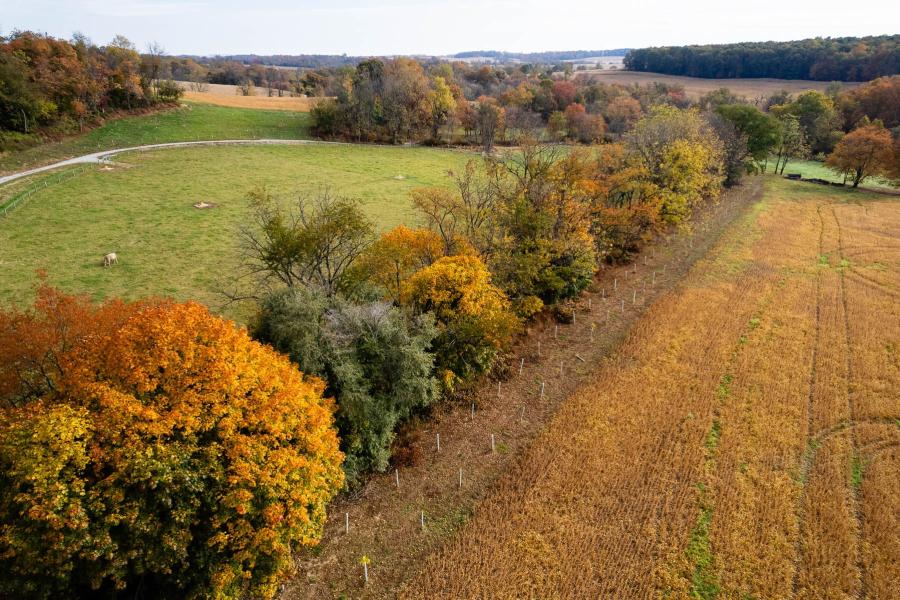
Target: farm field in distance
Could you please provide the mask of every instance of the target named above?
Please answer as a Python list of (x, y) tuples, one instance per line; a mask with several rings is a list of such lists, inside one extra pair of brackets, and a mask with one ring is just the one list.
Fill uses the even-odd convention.
[[(0, 303), (30, 301), (38, 269), (46, 269), (51, 283), (67, 291), (88, 293), (96, 298), (115, 296), (132, 299), (150, 295), (199, 300), (215, 309), (224, 302), (218, 287), (234, 270), (238, 262), (238, 229), (249, 214), (246, 194), (257, 185), (264, 185), (287, 202), (326, 189), (336, 194), (360, 198), (364, 210), (380, 231), (402, 224), (418, 222), (409, 200), (409, 191), (417, 186), (449, 184), (447, 169), (462, 167), (473, 155), (455, 151), (418, 148), (311, 144), (302, 146), (208, 147), (163, 150), (119, 155), (113, 168), (96, 167), (38, 192), (0, 221), (0, 266)], [(120, 257), (118, 268), (102, 269), (99, 259), (114, 250)], [(191, 205), (201, 201), (217, 204), (216, 208), (199, 210)], [(238, 318), (233, 307), (225, 314)]]
[(319, 99), (306, 97), (276, 96), (268, 96), (266, 87), (256, 87), (254, 96), (244, 96), (237, 93), (240, 86), (219, 84), (205, 84), (207, 89), (203, 91), (194, 91), (189, 82), (177, 82), (184, 91), (184, 99), (193, 102), (239, 108), (308, 112)]
[[(781, 90), (786, 90), (794, 95), (810, 89), (824, 91), (830, 82), (816, 81), (754, 78), (736, 79), (711, 79), (632, 71), (616, 70), (590, 70), (576, 71), (576, 76), (588, 76), (602, 83), (627, 85), (636, 84), (644, 85), (654, 82), (683, 85), (690, 100), (696, 100), (705, 94), (723, 87), (729, 88), (733, 92), (750, 100), (758, 97), (771, 95)], [(841, 82), (842, 86), (847, 89), (861, 85), (857, 83)]]
[(399, 595), (408, 598), (461, 597), (518, 597), (827, 598), (858, 597), (895, 599), (900, 549), (900, 497), (895, 493), (900, 474), (900, 357), (897, 350), (900, 337), (900, 202), (888, 196), (823, 188), (766, 177), (767, 194), (728, 229), (706, 258), (696, 263), (681, 284), (653, 304), (614, 356), (600, 364), (590, 383), (567, 399), (508, 475), (490, 491), (461, 532), (425, 561)]

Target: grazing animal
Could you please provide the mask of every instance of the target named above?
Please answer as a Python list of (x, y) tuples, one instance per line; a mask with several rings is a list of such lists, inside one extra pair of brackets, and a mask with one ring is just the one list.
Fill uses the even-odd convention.
[(112, 252), (105, 255), (103, 259), (103, 266), (106, 267), (110, 266), (113, 264), (118, 264), (118, 260), (116, 252)]

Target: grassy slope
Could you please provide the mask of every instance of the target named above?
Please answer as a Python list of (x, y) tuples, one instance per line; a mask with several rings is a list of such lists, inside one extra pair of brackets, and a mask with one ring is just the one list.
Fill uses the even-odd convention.
[[(416, 219), (407, 195), (413, 187), (447, 183), (446, 170), (463, 165), (469, 154), (435, 149), (337, 145), (288, 147), (216, 147), (166, 150), (123, 155), (117, 160), (128, 165), (109, 171), (93, 169), (36, 193), (0, 222), (0, 303), (29, 301), (37, 269), (48, 269), (51, 282), (70, 292), (87, 292), (98, 298), (114, 296), (136, 298), (148, 295), (166, 295), (181, 299), (196, 299), (217, 308), (223, 299), (214, 291), (237, 267), (237, 228), (248, 216), (246, 192), (260, 183), (288, 198), (327, 187), (335, 193), (361, 198), (365, 210), (381, 230)], [(102, 255), (116, 250), (122, 264), (107, 270), (99, 266)], [(215, 209), (197, 210), (191, 205), (201, 200), (219, 204)], [(224, 314), (240, 317), (233, 308)]]
[[(793, 173), (799, 173), (805, 178), (816, 178), (836, 182), (842, 182), (844, 177), (818, 161), (796, 160), (790, 160), (784, 170), (784, 174)], [(871, 178), (864, 181), (861, 185), (862, 187), (876, 189), (888, 189), (897, 190), (886, 181), (879, 178)]]
[(179, 108), (150, 115), (134, 116), (113, 120), (85, 134), (6, 155), (0, 155), (0, 175), (96, 151), (156, 143), (196, 140), (266, 138), (286, 139), (307, 138), (309, 113), (234, 108), (190, 103)]

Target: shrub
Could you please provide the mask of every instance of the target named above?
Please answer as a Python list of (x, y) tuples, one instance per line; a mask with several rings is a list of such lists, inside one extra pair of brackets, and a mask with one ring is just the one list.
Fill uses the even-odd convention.
[(0, 546), (0, 596), (45, 597), (150, 593), (162, 597), (272, 597), (279, 578), (292, 568), (291, 549), (318, 542), (325, 520), (325, 505), (342, 485), (341, 456), (332, 422), (332, 403), (322, 398), (323, 384), (298, 372), (286, 358), (251, 340), (246, 333), (194, 303), (150, 302), (131, 304), (114, 301), (98, 307), (43, 287), (32, 311), (0, 313)]
[(433, 358), (427, 351), (437, 333), (429, 316), (423, 316), (410, 322), (401, 310), (383, 302), (354, 305), (336, 298), (328, 300), (322, 292), (308, 288), (297, 287), (271, 294), (263, 301), (254, 335), (289, 355), (303, 371), (319, 375), (327, 381), (326, 393), (334, 395), (338, 404), (337, 421), (343, 450), (347, 456), (344, 466), (348, 481), (352, 484), (366, 471), (382, 471), (387, 467), (396, 428), (416, 410), (431, 403), (437, 395), (436, 382), (432, 376)]
[(433, 312), (440, 332), (434, 341), (435, 361), (441, 373), (444, 385), (450, 389), (459, 380), (466, 380), (489, 369), (498, 352), (504, 348), (518, 327), (518, 320), (511, 311), (509, 302), (503, 291), (491, 284), (489, 271), (478, 256), (465, 255), (444, 257), (414, 275), (410, 280), (410, 301), (419, 313)]

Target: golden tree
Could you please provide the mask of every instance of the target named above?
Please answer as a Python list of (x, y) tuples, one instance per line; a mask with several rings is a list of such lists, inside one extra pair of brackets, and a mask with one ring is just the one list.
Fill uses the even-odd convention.
[(115, 300), (99, 306), (42, 286), (35, 306), (27, 312), (0, 312), (0, 571), (0, 595), (48, 597), (91, 594), (150, 587), (165, 596), (272, 597), (279, 577), (290, 572), (292, 548), (317, 543), (325, 521), (325, 505), (344, 484), (331, 401), (322, 398), (323, 384), (298, 372), (284, 356), (250, 339), (247, 333), (196, 304), (155, 301), (128, 304)]
[(465, 380), (490, 368), (494, 358), (507, 344), (518, 327), (518, 322), (503, 291), (491, 283), (490, 272), (479, 257), (472, 255), (444, 257), (414, 275), (409, 282), (411, 303), (421, 312), (433, 312), (440, 332), (435, 342), (436, 365), (443, 370), (443, 383), (451, 388), (457, 379)]

